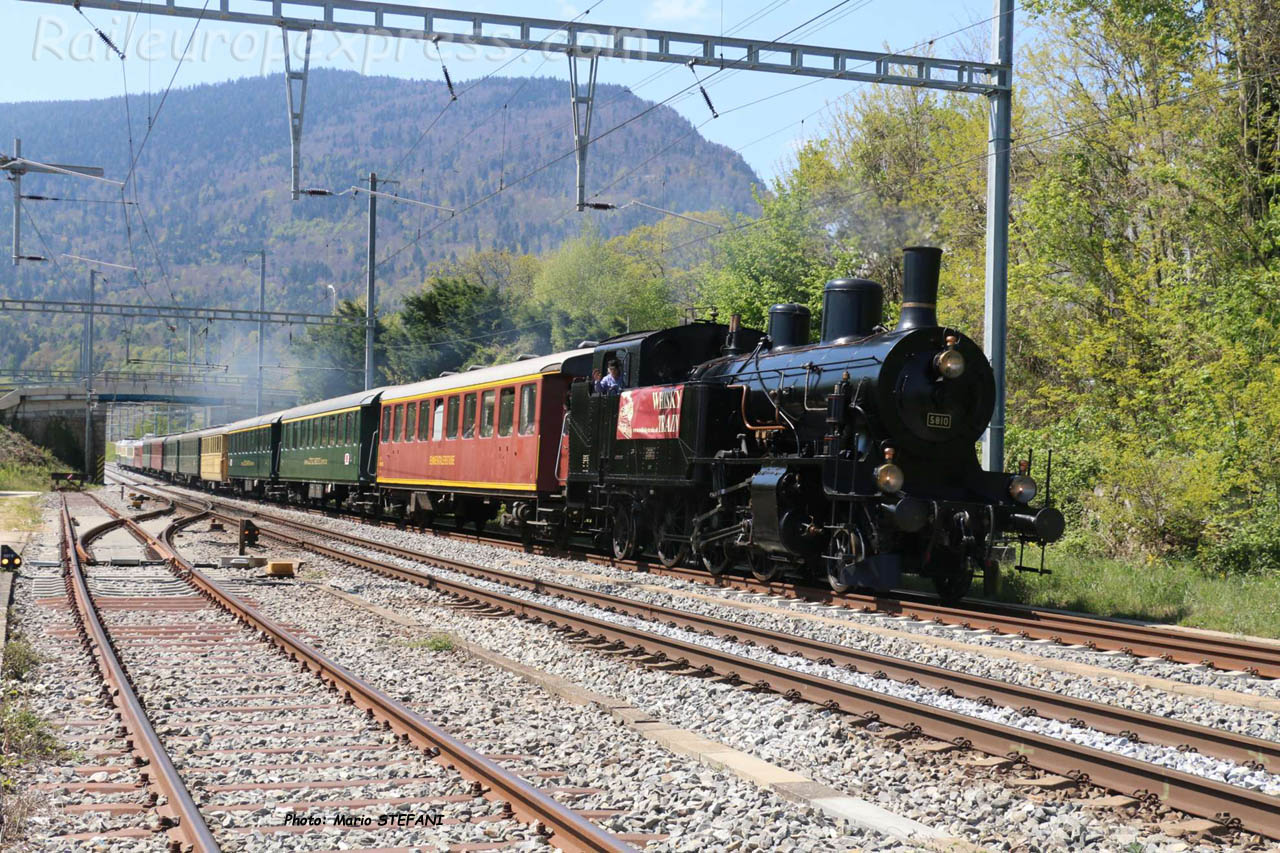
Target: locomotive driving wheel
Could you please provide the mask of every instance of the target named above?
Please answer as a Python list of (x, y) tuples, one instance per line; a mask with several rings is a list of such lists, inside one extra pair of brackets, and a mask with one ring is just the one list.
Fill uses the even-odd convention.
[(780, 564), (767, 553), (752, 548), (747, 551), (747, 563), (752, 575), (762, 583), (769, 583), (777, 578), (781, 570)]
[(612, 552), (615, 559), (620, 560), (629, 560), (635, 555), (637, 541), (637, 530), (634, 511), (629, 503), (619, 503), (615, 509), (612, 528)]
[(845, 569), (850, 569), (865, 557), (865, 548), (860, 533), (841, 528), (832, 535), (825, 554), (826, 571), (829, 584), (834, 593), (845, 593), (854, 586), (845, 579)]
[(663, 511), (657, 526), (655, 550), (662, 565), (667, 568), (673, 568), (681, 564), (687, 559), (689, 552), (688, 534), (689, 516), (684, 501), (677, 499)]
[(933, 577), (933, 582), (940, 599), (946, 604), (954, 604), (964, 597), (969, 591), (974, 575), (974, 571), (967, 561), (961, 561), (959, 565), (940, 572)]
[(723, 541), (718, 541), (702, 545), (698, 552), (699, 559), (704, 569), (714, 576), (718, 576), (724, 573), (732, 563), (732, 551)]

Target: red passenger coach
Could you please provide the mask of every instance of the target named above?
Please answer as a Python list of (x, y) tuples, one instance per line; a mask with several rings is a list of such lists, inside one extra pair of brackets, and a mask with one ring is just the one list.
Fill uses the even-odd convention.
[(560, 491), (565, 473), (559, 464), (566, 398), (572, 379), (590, 374), (592, 350), (576, 350), (447, 376), (385, 390), (382, 395), (378, 455), (378, 484), (391, 503), (403, 505), (407, 512), (420, 514), (446, 508), (472, 521), (492, 518), (494, 498), (529, 498), (527, 513), (539, 497)]

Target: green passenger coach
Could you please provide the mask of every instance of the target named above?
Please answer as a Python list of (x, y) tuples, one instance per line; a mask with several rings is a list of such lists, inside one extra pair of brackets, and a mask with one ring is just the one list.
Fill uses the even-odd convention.
[(228, 477), (237, 491), (261, 493), (267, 485), (275, 479), (277, 472), (277, 447), (280, 429), (278, 413), (245, 420), (228, 425), (227, 432)]
[(375, 435), (378, 427), (378, 403), (380, 391), (371, 390), (297, 408), (280, 413), (278, 479), (282, 487), (298, 498), (344, 500), (367, 485), (372, 489), (377, 468)]

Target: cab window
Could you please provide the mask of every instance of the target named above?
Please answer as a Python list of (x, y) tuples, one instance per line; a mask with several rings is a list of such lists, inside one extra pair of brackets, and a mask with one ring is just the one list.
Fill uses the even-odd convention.
[(477, 411), (477, 401), (475, 393), (471, 393), (464, 396), (463, 407), (463, 418), (462, 437), (465, 439), (473, 438), (475, 433), (475, 427)]
[(391, 425), (392, 411), (390, 407), (384, 407), (381, 429), (381, 442), (385, 443), (390, 440), (391, 432)]
[(494, 431), (495, 397), (495, 391), (490, 390), (483, 392), (481, 400), (481, 414), (480, 433), (482, 437), (492, 437)]
[(515, 401), (515, 388), (505, 388), (500, 391), (498, 410), (498, 436), (506, 437), (512, 435)]
[(437, 442), (442, 439), (444, 431), (444, 410), (445, 404), (443, 399), (435, 400), (434, 409), (432, 439)]
[(457, 439), (459, 431), (459, 398), (455, 396), (448, 399), (447, 439)]
[(523, 435), (533, 434), (535, 430), (537, 389), (535, 384), (530, 383), (521, 387), (520, 402), (519, 433)]

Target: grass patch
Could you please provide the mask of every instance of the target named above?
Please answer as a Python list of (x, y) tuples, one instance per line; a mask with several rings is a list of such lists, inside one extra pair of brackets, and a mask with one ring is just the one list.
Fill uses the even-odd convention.
[(0, 490), (43, 491), (49, 489), (49, 473), (62, 466), (48, 450), (37, 446), (18, 433), (6, 427), (0, 426)]
[(48, 722), (35, 712), (15, 690), (6, 690), (0, 701), (0, 847), (5, 847), (11, 842), (23, 838), (26, 821), (39, 809), (39, 799), (20, 780), (21, 769), (30, 762), (63, 758), (65, 754)]
[(38, 496), (0, 498), (0, 530), (18, 532), (28, 532), (40, 529), (42, 522), (42, 510)]
[(1192, 560), (1151, 560), (1141, 564), (1050, 552), (1047, 565), (1054, 573), (1046, 576), (1006, 571), (1002, 579), (1001, 600), (1087, 612), (1095, 614), (1170, 623), (1257, 636), (1280, 637), (1280, 574), (1210, 575)]
[(50, 474), (53, 470), (53, 466), (30, 466), (10, 462), (0, 463), (0, 490), (7, 491), (45, 491), (49, 489), (50, 479)]
[(454, 644), (452, 640), (448, 635), (442, 634), (436, 634), (426, 638), (420, 638), (406, 641), (405, 644), (408, 648), (425, 649), (435, 652), (445, 652), (454, 650)]
[(0, 668), (0, 676), (7, 680), (24, 681), (33, 668), (40, 662), (40, 658), (31, 645), (26, 639), (18, 636), (8, 642), (4, 645), (2, 664)]
[(0, 770), (4, 771), (5, 781), (8, 781), (8, 771), (13, 767), (31, 760), (55, 758), (63, 752), (49, 723), (33, 710), (19, 694), (9, 691), (0, 703)]

